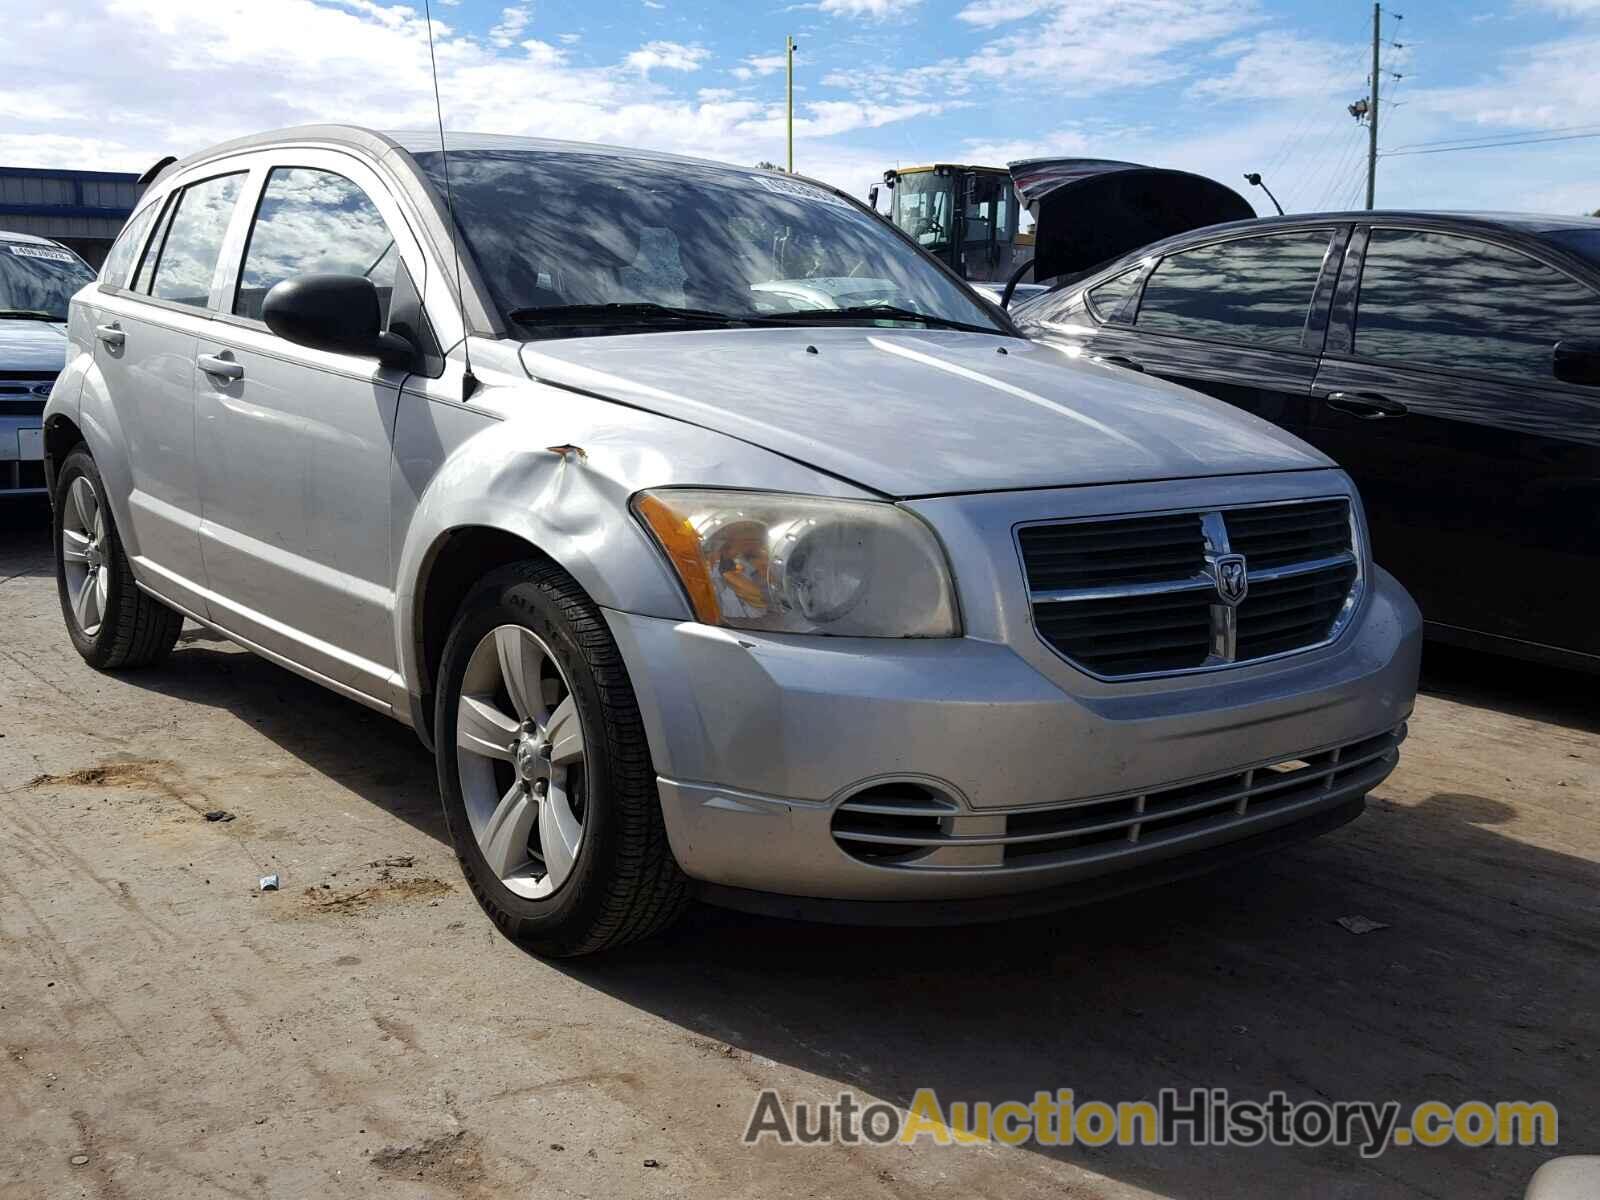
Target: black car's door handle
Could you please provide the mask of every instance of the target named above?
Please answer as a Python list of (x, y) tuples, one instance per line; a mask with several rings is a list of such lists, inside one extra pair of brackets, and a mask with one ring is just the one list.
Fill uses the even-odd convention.
[(1374, 393), (1356, 393), (1334, 392), (1326, 395), (1326, 403), (1333, 409), (1367, 420), (1375, 420), (1406, 415), (1409, 410), (1405, 404)]
[(1139, 362), (1123, 356), (1102, 356), (1096, 355), (1096, 359), (1102, 363), (1142, 373), (1145, 369)]

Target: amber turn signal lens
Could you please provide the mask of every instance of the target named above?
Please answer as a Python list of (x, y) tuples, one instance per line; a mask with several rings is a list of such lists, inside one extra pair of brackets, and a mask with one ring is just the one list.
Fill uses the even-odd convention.
[(699, 536), (688, 520), (656, 495), (645, 493), (636, 498), (634, 507), (671, 561), (686, 590), (698, 620), (707, 624), (719, 624), (721, 615), (714, 588), (701, 553)]

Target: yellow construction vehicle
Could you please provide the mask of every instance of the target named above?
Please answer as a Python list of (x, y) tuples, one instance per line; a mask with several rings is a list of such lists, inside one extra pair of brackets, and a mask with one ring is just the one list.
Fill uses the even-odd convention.
[[(967, 279), (975, 281), (1001, 281), (1008, 278), (1016, 265), (1031, 256), (1031, 234), (1019, 234), (1020, 204), (1007, 168), (958, 164), (935, 164), (885, 170), (882, 185), (890, 191), (888, 219), (925, 249)], [(880, 187), (874, 184), (869, 193), (869, 205), (877, 210)]]

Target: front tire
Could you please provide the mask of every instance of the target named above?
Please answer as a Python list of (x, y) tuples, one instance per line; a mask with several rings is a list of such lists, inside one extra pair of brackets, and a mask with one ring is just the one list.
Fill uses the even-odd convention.
[(688, 885), (667, 844), (654, 773), (635, 696), (617, 648), (596, 606), (562, 568), (542, 560), (506, 566), (483, 580), (464, 601), (442, 655), (435, 724), (440, 789), (453, 842), (470, 888), (505, 935), (544, 956), (573, 956), (609, 949), (652, 934), (674, 921), (688, 902)]
[(107, 500), (105, 484), (88, 449), (80, 444), (65, 457), (52, 500), (52, 531), (57, 570), (58, 592), (69, 635), (77, 651), (91, 666), (105, 671), (149, 666), (165, 658), (177, 640), (184, 618), (137, 587)]

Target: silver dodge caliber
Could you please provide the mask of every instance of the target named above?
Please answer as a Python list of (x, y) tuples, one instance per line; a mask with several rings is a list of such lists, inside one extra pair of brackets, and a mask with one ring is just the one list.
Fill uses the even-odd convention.
[(694, 897), (781, 914), (881, 923), (972, 920), (1046, 909), (1219, 865), (1347, 822), (1395, 765), (1418, 677), (1419, 613), (1370, 557), (1359, 500), (1343, 472), (1296, 439), (1217, 400), (1029, 343), (995, 308), (853, 199), (801, 178), (637, 151), (511, 138), (388, 136), (349, 127), (307, 127), (237, 140), (169, 166), (146, 193), (98, 278), (71, 302), (69, 359), (46, 408), (45, 445), (62, 609), (72, 643), (98, 669), (146, 666), (168, 654), (184, 617), (412, 727), (436, 751), (444, 811), (468, 882), (501, 929), (542, 954), (595, 952), (661, 929)]

